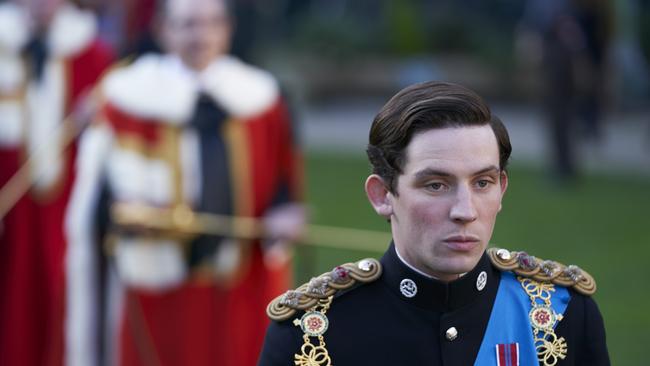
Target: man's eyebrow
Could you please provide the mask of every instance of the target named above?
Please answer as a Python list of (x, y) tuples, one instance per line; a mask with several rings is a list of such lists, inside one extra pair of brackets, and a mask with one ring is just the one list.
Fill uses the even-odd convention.
[[(451, 176), (452, 174), (448, 172), (440, 170), (430, 168), (426, 168), (422, 170), (415, 173), (415, 178), (418, 180), (427, 178), (432, 176), (447, 177)], [(484, 174), (492, 172), (499, 173), (500, 169), (494, 165), (492, 165), (485, 168), (479, 170), (471, 174), (473, 176)]]
[(472, 174), (474, 176), (483, 174), (491, 172), (495, 172), (498, 173), (502, 170), (500, 168), (494, 165), (487, 167), (476, 172)]
[(447, 172), (430, 168), (426, 168), (422, 170), (415, 173), (415, 178), (419, 180), (420, 179), (422, 179), (433, 176), (439, 176), (446, 177), (451, 176), (451, 174)]

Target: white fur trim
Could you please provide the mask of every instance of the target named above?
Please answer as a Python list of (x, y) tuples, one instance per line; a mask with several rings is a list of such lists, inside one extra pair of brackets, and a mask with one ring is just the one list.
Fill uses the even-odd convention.
[(0, 52), (0, 94), (12, 94), (18, 91), (25, 78), (25, 74), (26, 74), (24, 65), (19, 55), (1, 54)]
[(131, 65), (114, 71), (107, 76), (102, 85), (105, 96), (110, 102), (123, 111), (140, 117), (158, 119), (164, 122), (180, 123), (186, 121), (191, 116), (196, 97), (196, 87), (188, 75), (174, 71), (169, 65), (169, 61), (167, 57), (155, 55), (145, 55), (137, 60)]
[(95, 17), (92, 12), (83, 10), (69, 4), (63, 4), (57, 11), (50, 26), (48, 34), (48, 45), (53, 55), (61, 57), (76, 54), (84, 49), (95, 39), (97, 32), (97, 23)]
[(22, 8), (10, 2), (0, 4), (0, 54), (9, 54), (14, 55), (19, 54), (22, 48), (29, 39), (28, 19), (26, 14)]
[(231, 56), (224, 56), (216, 60), (201, 73), (196, 74), (184, 67), (176, 56), (169, 55), (145, 55), (131, 65), (113, 72), (104, 80), (103, 89), (108, 100), (124, 111), (141, 117), (158, 119), (162, 122), (185, 123), (191, 116), (194, 108), (198, 90), (203, 89), (209, 94), (231, 115), (242, 118), (251, 117), (264, 112), (276, 102), (279, 94), (276, 81), (269, 73), (246, 64)]
[(16, 91), (21, 85), (25, 77), (25, 72), (20, 53), (23, 47), (29, 39), (29, 33), (27, 23), (27, 17), (24, 11), (15, 4), (9, 2), (0, 4), (0, 94), (10, 94)]
[(16, 148), (21, 145), (23, 134), (23, 127), (21, 122), (23, 117), (22, 103), (17, 100), (9, 100), (7, 101), (0, 101), (0, 115), (2, 119), (0, 123), (0, 146), (5, 147)]
[(45, 190), (55, 184), (62, 173), (63, 168), (62, 149), (61, 145), (63, 136), (62, 123), (64, 118), (65, 86), (63, 63), (59, 60), (50, 60), (45, 64), (44, 76), (40, 83), (33, 82), (28, 85), (27, 102), (30, 118), (30, 123), (27, 131), (28, 135), (27, 143), (29, 154), (33, 158), (31, 166), (36, 190)]
[(150, 159), (134, 151), (114, 147), (107, 162), (107, 168), (108, 182), (117, 201), (134, 202), (144, 202), (155, 205), (168, 205), (172, 202), (173, 185), (171, 169), (165, 162), (154, 159)]
[[(95, 38), (97, 34), (97, 21), (92, 12), (79, 9), (71, 4), (66, 3), (61, 6), (54, 15), (47, 36), (48, 47), (54, 56), (61, 57), (76, 54), (88, 46)], [(27, 13), (20, 7), (11, 3), (0, 4), (0, 54), (8, 54), (17, 55), (30, 38), (30, 32), (29, 19)]]
[(180, 285), (186, 277), (187, 270), (179, 244), (169, 240), (159, 240), (131, 239), (121, 238), (115, 248), (115, 261), (120, 279), (126, 286), (155, 291), (161, 291)]
[(111, 145), (113, 137), (112, 132), (104, 127), (90, 127), (83, 135), (80, 141), (78, 159), (76, 163), (77, 177), (65, 218), (65, 226), (68, 243), (66, 257), (66, 273), (67, 293), (65, 327), (65, 365), (70, 366), (83, 366), (95, 364), (97, 353), (97, 341), (94, 337), (99, 317), (95, 312), (98, 300), (94, 295), (98, 276), (96, 259), (96, 252), (101, 247), (94, 239), (94, 214), (99, 196), (103, 165)]
[(276, 102), (279, 94), (277, 83), (270, 73), (246, 64), (231, 56), (224, 56), (216, 60), (201, 73), (201, 82), (204, 89), (209, 93), (231, 114), (237, 117), (251, 117), (264, 112)]
[[(21, 54), (22, 49), (29, 40), (30, 35), (29, 22), (26, 12), (20, 7), (11, 3), (0, 4), (0, 93), (11, 93), (16, 91), (26, 79), (26, 73)], [(56, 11), (47, 35), (48, 47), (52, 53), (50, 60), (76, 54), (83, 50), (95, 39), (97, 32), (97, 26), (95, 16), (90, 12), (81, 10), (69, 4), (64, 4)]]

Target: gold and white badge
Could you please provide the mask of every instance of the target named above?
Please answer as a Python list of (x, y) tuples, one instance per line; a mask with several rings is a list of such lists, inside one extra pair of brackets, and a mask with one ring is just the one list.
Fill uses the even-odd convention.
[(317, 337), (323, 335), (327, 330), (329, 325), (329, 321), (327, 317), (322, 313), (317, 311), (309, 311), (302, 316), (300, 320), (300, 326), (304, 333), (310, 336)]

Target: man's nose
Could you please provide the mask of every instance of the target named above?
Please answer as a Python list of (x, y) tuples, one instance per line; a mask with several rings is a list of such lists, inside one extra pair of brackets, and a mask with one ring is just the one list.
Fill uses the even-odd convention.
[(459, 187), (456, 192), (455, 201), (451, 208), (450, 213), (450, 218), (454, 221), (466, 223), (467, 222), (471, 222), (477, 219), (477, 212), (473, 200), (474, 198), (470, 188), (468, 187)]

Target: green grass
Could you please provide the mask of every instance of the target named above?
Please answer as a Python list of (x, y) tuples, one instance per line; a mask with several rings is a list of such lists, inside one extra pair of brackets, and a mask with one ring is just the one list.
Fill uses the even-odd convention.
[[(496, 228), (492, 242), (499, 246), (515, 250), (523, 250), (545, 259), (553, 259), (568, 264), (577, 264), (591, 273), (597, 281), (598, 291), (595, 296), (605, 319), (610, 354), (613, 365), (641, 365), (645, 363), (644, 340), (650, 327), (650, 266), (648, 262), (650, 258), (650, 180), (638, 177), (611, 175), (588, 175), (572, 188), (554, 189), (544, 171), (515, 165), (510, 172), (510, 184)], [(362, 186), (370, 167), (363, 156), (312, 154), (307, 155), (308, 201), (312, 209), (312, 223), (388, 231), (388, 224), (375, 215), (366, 199)], [(297, 252), (296, 269), (296, 281), (302, 282), (339, 264), (368, 256), (379, 257), (381, 253), (308, 247), (300, 247)]]

